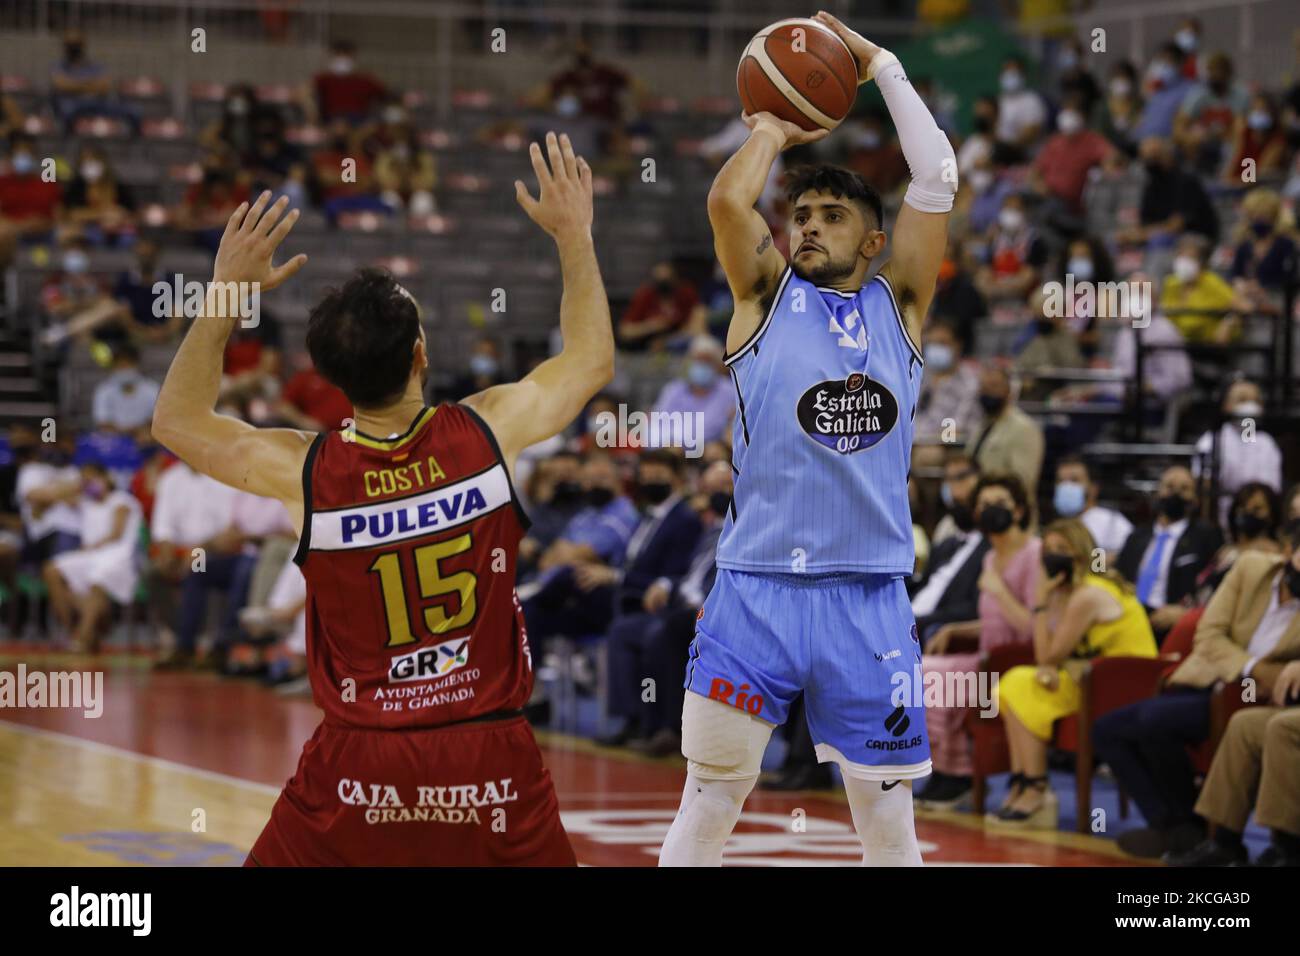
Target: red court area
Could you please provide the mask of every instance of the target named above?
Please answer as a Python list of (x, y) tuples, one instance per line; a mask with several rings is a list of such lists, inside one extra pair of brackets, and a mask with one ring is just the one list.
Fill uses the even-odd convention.
[[(276, 791), (293, 771), (301, 748), (319, 721), (320, 713), (308, 699), (282, 697), (252, 682), (228, 680), (205, 674), (158, 674), (149, 670), (147, 659), (123, 657), (105, 671), (103, 714), (92, 720), (79, 711), (12, 709), (0, 710), (0, 751), (6, 750), (20, 776), (9, 787), (22, 789), (22, 762), (37, 750), (68, 747), (88, 749), (111, 769), (96, 771), (101, 786), (129, 788), (132, 801), (146, 804), (166, 796), (149, 789), (172, 786), (175, 774), (191, 774), (207, 785), (234, 785), (252, 789), (268, 809)], [(685, 766), (681, 759), (649, 760), (598, 747), (585, 740), (542, 732), (539, 737), (558, 792), (564, 820), (581, 864), (595, 866), (653, 866), (678, 802)], [(861, 859), (847, 806), (836, 792), (769, 793), (755, 790), (726, 852), (725, 865), (856, 865)], [(1008, 865), (1075, 866), (1125, 865), (1107, 840), (1062, 832), (1021, 836), (986, 833), (976, 818), (964, 813), (919, 813), (918, 834), (927, 865)], [(56, 813), (38, 818), (51, 841), (81, 841), (98, 827), (93, 810), (65, 822)], [(20, 825), (17, 808), (45, 797), (12, 792), (0, 804), (0, 830)], [(223, 844), (223, 853), (172, 859), (174, 863), (204, 858), (226, 863), (248, 848), (237, 837)], [(154, 823), (142, 819), (131, 839), (167, 840)], [(102, 863), (142, 862), (105, 842)], [(18, 646), (5, 649), (3, 669), (15, 669)], [(87, 659), (68, 657), (62, 667), (87, 667)], [(119, 841), (123, 823), (118, 817), (98, 829), (116, 827)], [(7, 864), (34, 864), (37, 860), (6, 859)], [(177, 837), (202, 842), (179, 827)], [(112, 795), (101, 795), (103, 807), (113, 804)]]

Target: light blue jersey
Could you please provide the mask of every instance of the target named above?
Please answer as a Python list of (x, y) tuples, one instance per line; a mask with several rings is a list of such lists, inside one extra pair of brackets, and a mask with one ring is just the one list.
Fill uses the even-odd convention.
[(911, 575), (915, 565), (908, 487), (914, 416), (921, 383), (922, 358), (909, 336), (888, 280), (878, 275), (854, 294), (812, 285), (786, 268), (765, 320), (746, 343), (726, 361), (738, 394), (733, 437), (734, 498), (719, 540), (717, 563), (719, 568), (760, 573), (805, 573), (856, 572)]

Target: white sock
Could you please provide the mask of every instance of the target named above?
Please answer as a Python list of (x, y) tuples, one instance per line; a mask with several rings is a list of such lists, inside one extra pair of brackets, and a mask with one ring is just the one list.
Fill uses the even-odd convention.
[(721, 867), (724, 844), (739, 818), (744, 801), (756, 782), (757, 777), (727, 780), (705, 779), (688, 772), (681, 805), (662, 846), (659, 862), (660, 867), (688, 866), (697, 867)]
[(893, 786), (886, 791), (881, 781), (862, 780), (845, 775), (844, 780), (853, 822), (864, 849), (863, 866), (923, 866), (916, 838), (913, 810), (913, 797), (910, 781), (893, 781)]

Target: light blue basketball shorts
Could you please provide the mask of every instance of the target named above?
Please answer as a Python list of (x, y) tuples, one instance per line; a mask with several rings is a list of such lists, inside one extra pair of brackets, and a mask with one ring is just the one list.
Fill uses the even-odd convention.
[(808, 724), (819, 762), (838, 762), (843, 773), (862, 779), (885, 781), (923, 777), (932, 771), (921, 689), (911, 690), (920, 677), (921, 645), (902, 576), (881, 574), (757, 574), (720, 568), (699, 617), (687, 664), (685, 689), (730, 705), (777, 725), (784, 723), (796, 694), (803, 691)]

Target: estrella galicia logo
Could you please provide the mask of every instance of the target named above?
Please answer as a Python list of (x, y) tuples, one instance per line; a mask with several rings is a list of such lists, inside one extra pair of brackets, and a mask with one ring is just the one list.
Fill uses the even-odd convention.
[(844, 455), (872, 447), (892, 431), (899, 418), (899, 405), (892, 393), (882, 384), (859, 372), (853, 372), (842, 381), (832, 380), (823, 381), (805, 391), (797, 403), (796, 413), (801, 428), (816, 441), (828, 448)]

